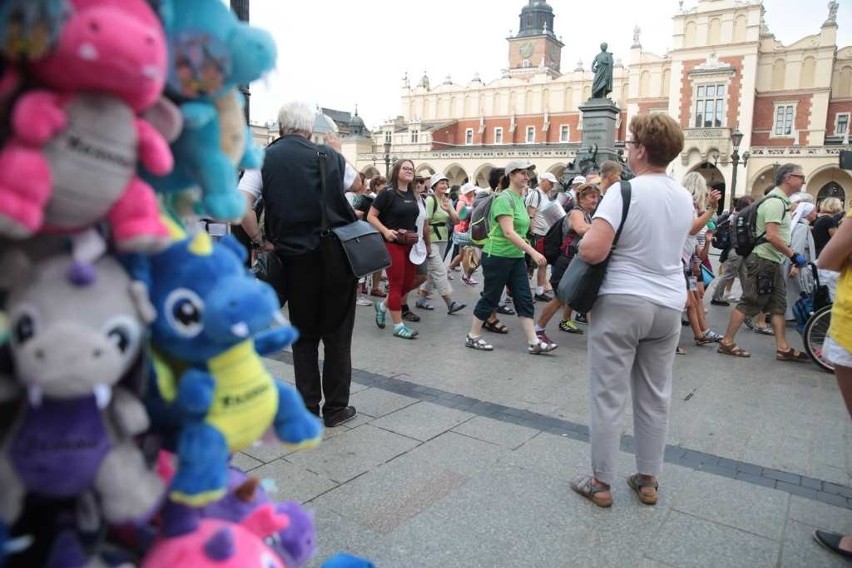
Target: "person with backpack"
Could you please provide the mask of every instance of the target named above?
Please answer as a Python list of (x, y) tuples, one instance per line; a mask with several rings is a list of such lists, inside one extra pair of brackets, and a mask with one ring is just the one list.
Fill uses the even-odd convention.
[[(528, 353), (538, 355), (556, 350), (557, 344), (541, 341), (535, 333), (533, 320), (534, 308), (525, 265), (524, 255), (528, 253), (539, 267), (546, 265), (545, 257), (533, 248), (523, 237), (529, 231), (530, 219), (523, 200), (523, 195), (535, 166), (527, 160), (511, 160), (505, 168), (505, 175), (508, 179), (507, 189), (490, 197), (490, 209), (487, 215), (488, 238), (483, 247), (482, 264), (484, 279), (483, 290), (475, 308), (470, 330), (465, 339), (465, 347), (485, 351), (492, 351), (494, 347), (481, 337), (483, 327), (492, 317), (504, 288), (508, 285), (511, 289), (516, 311), (528, 343)], [(472, 228), (477, 219), (475, 213), (472, 219)]]
[[(574, 256), (579, 242), (582, 237), (591, 227), (593, 214), (600, 198), (600, 191), (597, 186), (590, 184), (583, 184), (576, 189), (576, 205), (563, 219), (556, 224), (558, 226), (551, 235), (555, 234), (560, 237), (560, 243), (555, 256), (547, 259), (552, 265), (550, 283), (553, 289), (557, 289), (560, 281)], [(551, 342), (546, 333), (545, 328), (550, 320), (560, 308), (564, 308), (563, 318), (559, 325), (560, 331), (576, 334), (583, 334), (583, 330), (578, 327), (571, 319), (572, 310), (557, 297), (555, 297), (542, 309), (535, 327), (536, 332), (540, 339), (546, 342)], [(545, 249), (546, 257), (549, 251)]]
[[(530, 244), (539, 252), (543, 253), (544, 238), (554, 220), (551, 215), (555, 215), (560, 218), (564, 213), (561, 206), (549, 199), (548, 194), (558, 183), (555, 176), (548, 171), (540, 175), (539, 185), (529, 191), (525, 200), (527, 210), (531, 220)], [(547, 302), (551, 300), (553, 290), (546, 290), (547, 278), (547, 266), (536, 268), (536, 286), (534, 300)], [(530, 270), (534, 269), (531, 265)]]
[(731, 314), (727, 330), (716, 351), (720, 354), (737, 357), (751, 357), (750, 353), (735, 344), (736, 334), (745, 320), (763, 312), (770, 314), (776, 342), (776, 359), (780, 361), (804, 362), (809, 360), (808, 355), (791, 347), (786, 338), (786, 323), (784, 317), (787, 301), (785, 276), (782, 272), (782, 264), (787, 257), (795, 267), (803, 267), (806, 263), (805, 258), (790, 247), (792, 225), (790, 212), (791, 204), (789, 196), (801, 190), (805, 183), (805, 176), (800, 165), (788, 163), (779, 167), (775, 175), (775, 187), (763, 198), (742, 210), (737, 216), (735, 229), (735, 249), (740, 256), (744, 256), (742, 282), (743, 296)]
[(714, 291), (711, 300), (711, 305), (724, 306), (730, 305), (724, 296), (740, 273), (741, 258), (733, 248), (733, 226), (737, 213), (754, 202), (754, 197), (747, 195), (736, 199), (733, 211), (726, 217), (720, 218), (717, 227), (712, 243), (714, 247), (721, 250), (720, 258), (723, 268), (717, 277)]

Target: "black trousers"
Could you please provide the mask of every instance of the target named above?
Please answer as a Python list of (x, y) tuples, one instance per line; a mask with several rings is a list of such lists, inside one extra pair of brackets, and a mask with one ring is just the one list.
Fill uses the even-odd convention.
[[(309, 410), (319, 416), (320, 402), (324, 397), (323, 414), (328, 415), (343, 409), (349, 404), (352, 369), (351, 362), (351, 345), (356, 303), (356, 281), (348, 271), (341, 253), (337, 254), (320, 249), (304, 255), (282, 257), (285, 270), (285, 294), (291, 322), (300, 332), (300, 339), (292, 346), (296, 386)], [(324, 358), (322, 373), (319, 368), (319, 343), (323, 342)]]

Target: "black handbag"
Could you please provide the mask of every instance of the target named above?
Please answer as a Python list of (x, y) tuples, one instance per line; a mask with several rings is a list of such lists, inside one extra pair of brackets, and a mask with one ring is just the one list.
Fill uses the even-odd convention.
[(324, 241), (333, 240), (338, 242), (332, 248), (341, 249), (352, 275), (357, 279), (386, 268), (390, 266), (391, 260), (382, 235), (370, 224), (362, 220), (358, 220), (343, 226), (329, 229), (325, 195), (325, 185), (326, 177), (325, 162), (327, 158), (327, 153), (319, 151), (318, 155), (321, 183), (322, 216), (321, 231), (321, 237)]
[(251, 271), (257, 279), (266, 283), (274, 289), (282, 306), (286, 303), (286, 289), (285, 270), (282, 261), (275, 251), (261, 251), (252, 266)]
[(627, 217), (632, 193), (630, 183), (626, 181), (621, 181), (621, 192), (623, 204), (621, 222), (615, 235), (610, 253), (602, 262), (592, 265), (584, 261), (580, 255), (575, 255), (559, 282), (557, 293), (558, 298), (577, 312), (586, 313), (590, 311), (598, 297), (599, 291), (605, 277), (607, 266), (613, 250), (616, 248), (618, 242)]

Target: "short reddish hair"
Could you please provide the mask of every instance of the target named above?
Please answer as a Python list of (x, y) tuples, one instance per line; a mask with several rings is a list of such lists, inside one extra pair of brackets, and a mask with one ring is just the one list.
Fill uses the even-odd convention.
[(648, 162), (652, 165), (660, 167), (666, 167), (682, 152), (684, 145), (684, 135), (682, 129), (674, 119), (667, 115), (660, 113), (635, 115), (631, 121), (629, 127), (634, 143), (641, 145), (645, 148)]

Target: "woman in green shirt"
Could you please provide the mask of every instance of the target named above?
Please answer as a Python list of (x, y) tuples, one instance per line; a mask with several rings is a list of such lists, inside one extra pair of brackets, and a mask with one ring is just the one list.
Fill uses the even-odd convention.
[(538, 266), (546, 266), (546, 259), (527, 242), (522, 235), (526, 235), (531, 222), (524, 203), (523, 195), (529, 181), (530, 173), (536, 167), (526, 160), (512, 160), (506, 166), (505, 175), (508, 179), (508, 188), (493, 196), (490, 210), (489, 237), (483, 249), (482, 260), (484, 284), (480, 299), (475, 308), (471, 329), (465, 340), (465, 346), (479, 350), (490, 351), (494, 348), (481, 337), (482, 327), (497, 307), (503, 289), (507, 286), (511, 289), (516, 311), (528, 342), (528, 353), (533, 354), (547, 353), (556, 349), (557, 344), (541, 341), (534, 331), (534, 309), (524, 257), (527, 253)]

